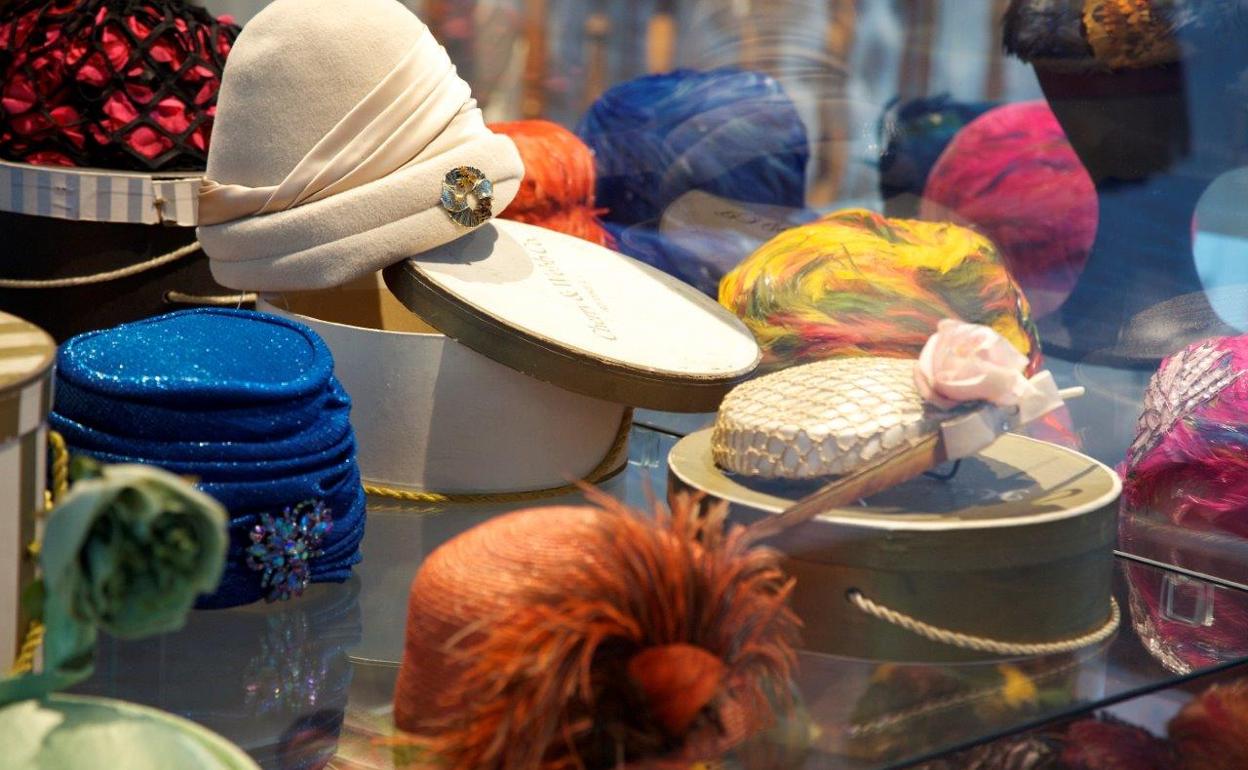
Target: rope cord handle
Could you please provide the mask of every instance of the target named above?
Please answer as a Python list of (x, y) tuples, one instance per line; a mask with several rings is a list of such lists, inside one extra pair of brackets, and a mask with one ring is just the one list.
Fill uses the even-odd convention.
[(615, 437), (611, 446), (601, 461), (581, 481), (552, 488), (522, 492), (488, 493), (442, 493), (430, 491), (409, 491), (376, 484), (364, 484), (366, 494), (411, 502), (439, 504), (452, 503), (495, 503), (528, 501), (574, 493), (579, 490), (581, 484), (597, 484), (613, 476), (619, 469), (620, 460), (624, 458), (632, 425), (633, 409), (625, 410)]
[(51, 494), (53, 503), (59, 502), (69, 490), (69, 453), (63, 437), (57, 431), (48, 431), (48, 443), (51, 454)]
[[(62, 499), (69, 490), (69, 453), (63, 437), (57, 431), (49, 431), (47, 437), (48, 445), (51, 458), (51, 481), (49, 493), (46, 497), (46, 507), (49, 511), (54, 504)], [(32, 672), (36, 655), (43, 642), (45, 630), (44, 625), (38, 621), (31, 621), (18, 654), (9, 672), (12, 676)], [(41, 549), (41, 542), (36, 540), (27, 545), (27, 558), (38, 559)]]
[(29, 673), (34, 669), (35, 658), (44, 640), (45, 628), (40, 621), (31, 621), (19, 653), (9, 671), (9, 675), (19, 675)]
[(1014, 643), (960, 633), (932, 625), (872, 601), (855, 588), (847, 592), (847, 598), (857, 609), (877, 619), (894, 625), (931, 641), (970, 650), (1006, 656), (1039, 656), (1065, 653), (1102, 642), (1110, 637), (1118, 628), (1121, 618), (1120, 609), (1115, 599), (1110, 598), (1110, 616), (1102, 626), (1094, 631), (1076, 638), (1054, 642), (1038, 643)]
[(259, 296), (253, 292), (241, 292), (233, 294), (207, 295), (196, 295), (173, 290), (169, 290), (164, 293), (164, 301), (169, 304), (182, 304), (200, 306), (225, 307), (239, 307), (244, 304), (254, 304)]
[(145, 272), (182, 259), (200, 250), (200, 244), (196, 241), (165, 254), (154, 257), (145, 261), (114, 270), (80, 276), (44, 280), (0, 279), (0, 289), (12, 289), (16, 290), (68, 288), (96, 284), (125, 278)]
[[(852, 723), (846, 728), (846, 734), (852, 738), (860, 738), (887, 731), (907, 722), (945, 711), (967, 706), (1002, 694), (1002, 684), (940, 698), (899, 711), (881, 716), (866, 722)], [(1026, 676), (1034, 682), (1040, 682), (1080, 668), (1081, 661), (1076, 660), (1053, 668), (1034, 673), (1026, 671)]]

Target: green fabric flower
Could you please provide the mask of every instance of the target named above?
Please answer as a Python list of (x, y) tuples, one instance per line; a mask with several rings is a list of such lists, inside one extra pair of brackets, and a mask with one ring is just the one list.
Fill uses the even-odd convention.
[(200, 492), (183, 479), (148, 465), (101, 466), (93, 477), (80, 480), (48, 516), (41, 552), (42, 618), (46, 628), (43, 673), (0, 682), (0, 703), (34, 697), (71, 685), (90, 676), (96, 636), (100, 628), (120, 638), (138, 638), (180, 629), (197, 596), (215, 589), (223, 572), (227, 543), (225, 511), (216, 501)]

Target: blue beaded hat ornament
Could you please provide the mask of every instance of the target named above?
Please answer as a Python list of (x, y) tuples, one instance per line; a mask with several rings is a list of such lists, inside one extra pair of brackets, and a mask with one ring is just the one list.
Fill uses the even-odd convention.
[(269, 590), (268, 600), (284, 600), (301, 595), (310, 580), (310, 562), (324, 554), (321, 543), (332, 528), (333, 522), (330, 512), (320, 501), (307, 501), (287, 508), (277, 517), (267, 513), (260, 514), (260, 522), (254, 525), (250, 533), (251, 545), (247, 550), (247, 564), (251, 569), (262, 572), (262, 587)]
[(366, 506), (349, 418), (350, 400), (333, 374), (333, 360), (323, 341), (305, 325), (267, 314), (231, 309), (202, 309), (179, 312), (74, 337), (63, 345), (58, 355), (57, 394), (49, 424), (63, 435), (71, 452), (109, 463), (148, 463), (196, 480), (198, 488), (220, 501), (231, 514), (229, 559), (218, 592), (200, 599), (199, 607), (229, 607), (264, 599), (272, 601), (298, 597), (309, 582), (344, 581), (359, 558)]

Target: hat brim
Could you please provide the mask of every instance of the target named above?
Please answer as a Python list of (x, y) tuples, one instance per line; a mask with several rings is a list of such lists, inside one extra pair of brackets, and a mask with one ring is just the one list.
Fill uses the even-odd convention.
[(1223, 286), (1177, 296), (1141, 311), (1122, 324), (1115, 344), (1103, 347), (1080, 344), (1081, 335), (1078, 323), (1072, 327), (1057, 314), (1041, 319), (1038, 324), (1045, 354), (1055, 356), (1060, 359), (1125, 368), (1155, 369), (1164, 358), (1194, 343), (1213, 337), (1236, 336), (1248, 328), (1248, 310), (1239, 311), (1238, 317), (1223, 318), (1215, 308), (1248, 308), (1248, 284)]
[(480, 169), (494, 183), (493, 212), (497, 216), (516, 197), (524, 169), (512, 161), (517, 155), (510, 138), (494, 135), (450, 150), (429, 161), (406, 167), (374, 182), (332, 196), (283, 211), (197, 228), (201, 245), (210, 258), (213, 277), (224, 286), (237, 290), (288, 291), (319, 289), (341, 285), (462, 237), (472, 231), (454, 221), (440, 203), (442, 183), (448, 171), (465, 165)]

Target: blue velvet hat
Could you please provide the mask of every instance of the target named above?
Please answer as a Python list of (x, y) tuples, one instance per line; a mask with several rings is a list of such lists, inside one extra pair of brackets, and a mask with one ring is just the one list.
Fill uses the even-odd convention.
[(71, 338), (59, 350), (55, 406), (49, 424), (65, 438), (71, 454), (89, 456), (108, 463), (146, 463), (195, 478), (200, 488), (220, 501), (231, 514), (229, 560), (218, 592), (200, 599), (200, 607), (223, 607), (298, 595), (308, 582), (344, 581), (360, 558), (359, 546), (364, 530), (365, 498), (356, 459), (355, 438), (349, 421), (350, 399), (334, 376), (332, 356), (322, 340), (307, 326), (271, 315), (242, 310), (200, 309), (169, 314)]

